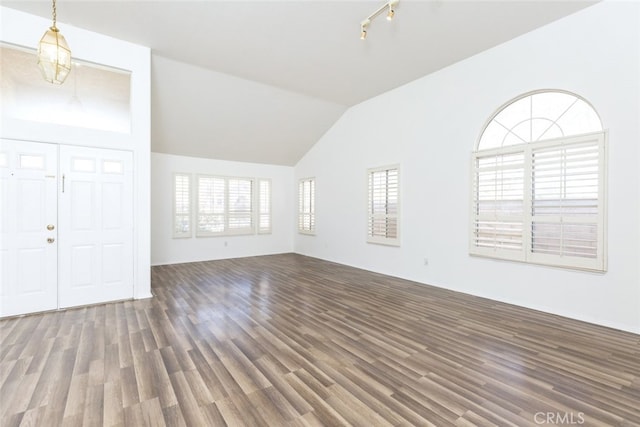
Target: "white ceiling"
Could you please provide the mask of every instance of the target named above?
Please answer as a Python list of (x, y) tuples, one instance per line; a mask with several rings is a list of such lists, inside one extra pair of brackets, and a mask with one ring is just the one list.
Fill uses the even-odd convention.
[[(366, 41), (359, 40), (360, 22), (381, 5), (382, 1), (325, 1), (315, 0), (281, 1), (141, 1), (58, 0), (58, 17), (63, 34), (65, 23), (152, 47), (152, 151), (233, 160), (292, 165), (326, 132), (348, 107), (426, 75), (586, 7), (595, 1), (520, 1), (400, 0), (395, 19), (388, 23), (382, 15), (371, 24)], [(3, 1), (3, 5), (45, 17), (50, 17), (50, 1)]]

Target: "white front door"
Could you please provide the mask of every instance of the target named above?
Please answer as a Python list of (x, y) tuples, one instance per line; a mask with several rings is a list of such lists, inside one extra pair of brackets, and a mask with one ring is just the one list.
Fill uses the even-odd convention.
[(59, 201), (59, 216), (61, 232), (59, 243), (59, 308), (133, 298), (133, 212), (132, 153), (105, 149), (60, 146), (60, 173), (63, 177)]
[(56, 309), (57, 305), (57, 195), (57, 146), (52, 144), (0, 140), (0, 317)]

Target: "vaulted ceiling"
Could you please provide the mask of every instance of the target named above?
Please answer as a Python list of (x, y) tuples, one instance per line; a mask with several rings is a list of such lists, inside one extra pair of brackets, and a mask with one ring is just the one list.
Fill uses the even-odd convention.
[[(366, 41), (360, 40), (360, 22), (384, 2), (367, 0), (347, 1), (302, 0), (298, 1), (109, 1), (92, 0), (72, 1), (58, 0), (58, 17), (61, 30), (68, 24), (150, 47), (152, 51), (152, 151), (230, 160), (289, 165), (294, 165), (350, 106), (400, 86), (591, 5), (595, 1), (519, 1), (401, 0), (394, 20), (388, 23), (382, 15), (371, 24)], [(50, 1), (3, 0), (3, 6), (50, 18)]]

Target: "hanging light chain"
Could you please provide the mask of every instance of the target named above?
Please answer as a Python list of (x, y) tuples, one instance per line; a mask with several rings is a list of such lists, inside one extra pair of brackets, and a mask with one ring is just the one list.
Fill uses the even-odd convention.
[(57, 11), (56, 4), (56, 0), (52, 0), (52, 10), (53, 24), (52, 29), (56, 29)]

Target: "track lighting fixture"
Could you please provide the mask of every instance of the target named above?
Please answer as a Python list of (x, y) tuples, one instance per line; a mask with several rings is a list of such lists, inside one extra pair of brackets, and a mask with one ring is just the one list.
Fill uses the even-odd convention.
[(371, 14), (364, 20), (361, 23), (361, 34), (360, 38), (365, 41), (367, 34), (367, 30), (372, 20), (387, 10), (387, 14), (386, 19), (390, 21), (394, 18), (395, 14), (395, 8), (399, 2), (399, 0), (389, 0)]

